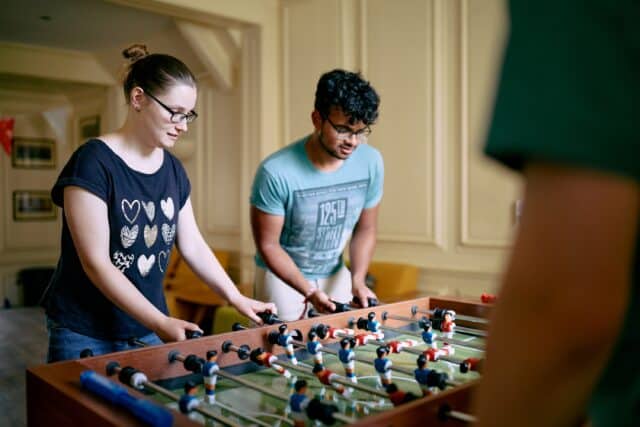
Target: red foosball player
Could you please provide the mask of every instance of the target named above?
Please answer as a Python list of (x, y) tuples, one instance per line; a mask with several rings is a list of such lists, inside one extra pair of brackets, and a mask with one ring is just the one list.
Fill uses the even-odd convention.
[(333, 339), (338, 338), (346, 337), (355, 335), (355, 331), (353, 329), (345, 328), (339, 328), (329, 327), (328, 332), (328, 337)]
[(454, 321), (455, 321), (455, 317), (456, 313), (452, 310), (446, 310), (443, 315), (443, 319), (441, 325), (441, 331), (444, 337), (448, 338), (452, 338), (454, 330), (456, 325)]
[(276, 363), (278, 359), (273, 353), (266, 352), (260, 348), (257, 348), (252, 351), (250, 355), (250, 359), (255, 363), (259, 365), (274, 369), (278, 373), (286, 378), (291, 378), (291, 373), (287, 369)]
[(291, 416), (294, 421), (294, 427), (305, 427), (307, 418), (306, 409), (311, 399), (307, 395), (307, 382), (303, 379), (302, 379), (295, 382), (294, 387), (295, 392), (290, 397), (289, 402), (291, 410)]
[(489, 303), (493, 303), (496, 301), (497, 297), (494, 295), (486, 293), (482, 293), (481, 296), (481, 302), (489, 304)]
[(389, 395), (389, 397), (394, 406), (398, 406), (404, 403), (406, 403), (416, 399), (417, 396), (410, 392), (405, 392), (398, 389), (394, 383), (390, 383), (386, 388), (386, 390)]
[(413, 347), (417, 345), (418, 345), (418, 341), (411, 339), (405, 339), (407, 340), (399, 341), (393, 341), (389, 342), (386, 344), (392, 354), (396, 354), (401, 352), (404, 348)]
[(313, 372), (321, 383), (330, 386), (338, 393), (346, 397), (349, 397), (351, 393), (348, 389), (341, 384), (333, 381), (333, 380), (341, 377), (338, 374), (325, 368), (321, 365), (317, 365), (313, 367)]
[(455, 349), (451, 346), (446, 344), (440, 349), (432, 348), (426, 349), (423, 353), (426, 357), (428, 361), (436, 361), (442, 356), (449, 356), (455, 354)]
[(379, 339), (374, 335), (367, 333), (362, 333), (354, 336), (353, 338), (355, 341), (356, 346), (362, 346), (367, 345), (369, 341), (374, 340), (374, 341)]
[(482, 372), (483, 364), (483, 359), (475, 358), (466, 358), (460, 365), (460, 372), (465, 373), (469, 371)]

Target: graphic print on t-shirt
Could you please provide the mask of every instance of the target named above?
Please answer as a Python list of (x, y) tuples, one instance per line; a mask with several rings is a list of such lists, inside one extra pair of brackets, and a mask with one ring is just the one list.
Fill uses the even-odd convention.
[(313, 250), (329, 250), (338, 248), (340, 244), (345, 222), (347, 206), (348, 202), (346, 198), (341, 198), (337, 199), (331, 199), (318, 204), (317, 220), (315, 238), (312, 247)]
[(336, 266), (340, 256), (365, 204), (368, 185), (368, 180), (359, 180), (330, 186), (294, 191), (292, 205), (283, 236), (282, 244), (299, 268), (306, 274), (329, 274)]
[(175, 223), (170, 226), (166, 223), (162, 224), (162, 236), (164, 241), (167, 246), (170, 246), (173, 240), (175, 233), (176, 226)]
[(172, 220), (174, 215), (174, 205), (173, 201), (171, 197), (169, 197), (165, 200), (161, 200), (160, 205), (161, 205), (161, 209), (164, 214), (167, 218), (167, 219)]
[(162, 274), (166, 271), (167, 263), (168, 265), (169, 255), (170, 251), (166, 251), (162, 250), (158, 252), (158, 266)]
[(130, 228), (125, 224), (122, 229), (120, 234), (121, 240), (122, 245), (125, 249), (128, 248), (134, 244), (138, 234), (139, 230), (138, 224)]
[(129, 202), (127, 199), (123, 199), (121, 203), (122, 210), (125, 218), (130, 224), (134, 224), (140, 212), (141, 207), (139, 200), (134, 200), (133, 202)]
[(114, 266), (124, 273), (131, 265), (134, 259), (134, 255), (130, 254), (126, 255), (119, 251), (116, 251), (112, 256)]
[(145, 243), (147, 248), (149, 248), (155, 243), (158, 233), (158, 229), (157, 225), (153, 225), (153, 227), (148, 227), (150, 226), (146, 225), (144, 227), (144, 237)]
[(147, 257), (143, 254), (138, 257), (137, 265), (139, 272), (142, 277), (146, 277), (149, 273), (154, 264), (156, 259), (154, 253)]
[[(160, 272), (164, 273), (168, 263), (168, 256), (176, 234), (176, 224), (172, 221), (176, 215), (174, 201), (170, 196), (159, 201), (161, 214), (156, 215), (156, 202), (135, 199), (131, 200), (126, 198), (121, 199), (121, 217), (117, 219), (115, 223), (120, 223), (120, 239), (121, 249), (129, 249), (132, 253), (116, 249), (112, 254), (112, 262), (120, 271), (124, 272), (135, 263), (139, 274), (143, 278), (149, 275), (157, 261)], [(138, 244), (137, 238), (142, 233), (142, 238)], [(147, 252), (153, 248), (153, 253)]]
[(148, 203), (141, 202), (149, 222), (153, 222), (155, 215), (155, 205), (153, 201), (149, 201)]

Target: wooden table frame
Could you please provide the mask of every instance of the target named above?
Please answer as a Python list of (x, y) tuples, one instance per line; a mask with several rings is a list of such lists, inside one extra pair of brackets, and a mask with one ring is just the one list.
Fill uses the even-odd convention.
[[(273, 325), (205, 337), (184, 342), (172, 343), (106, 355), (33, 367), (27, 370), (27, 426), (87, 425), (104, 426), (144, 425), (123, 409), (114, 406), (82, 389), (78, 377), (83, 370), (92, 369), (104, 375), (106, 365), (113, 360), (124, 366), (132, 366), (144, 372), (151, 381), (187, 375), (182, 363), (168, 363), (168, 353), (173, 350), (179, 350), (183, 355), (196, 354), (202, 358), (209, 349), (219, 349), (225, 340), (232, 340), (235, 345), (248, 344), (252, 349), (259, 346), (267, 348), (275, 354), (282, 354), (285, 349), (267, 343), (267, 334), (276, 329)], [(444, 403), (459, 411), (469, 412), (472, 392), (477, 384), (477, 380), (463, 385), (359, 420), (354, 426), (405, 426), (418, 425), (423, 426), (444, 425), (449, 426), (466, 425), (454, 420), (438, 421), (438, 411)], [(486, 318), (490, 310), (490, 305), (473, 302), (469, 300), (438, 297), (425, 297), (412, 300), (384, 305), (373, 308), (329, 315), (321, 318), (306, 319), (288, 323), (290, 329), (299, 329), (305, 333), (314, 324), (320, 323), (343, 327), (350, 318), (365, 317), (368, 312), (375, 311), (379, 320), (383, 312), (409, 317), (412, 305), (433, 309), (437, 307), (452, 309), (461, 314)], [(219, 353), (218, 362), (221, 367), (236, 365), (240, 362), (235, 353)], [(174, 415), (174, 426), (194, 426), (201, 425), (176, 411)], [(395, 320), (388, 320), (382, 324), (394, 327), (404, 326), (406, 322)], [(141, 397), (145, 395), (129, 388), (130, 392)], [(465, 325), (464, 321), (456, 320), (457, 325)]]

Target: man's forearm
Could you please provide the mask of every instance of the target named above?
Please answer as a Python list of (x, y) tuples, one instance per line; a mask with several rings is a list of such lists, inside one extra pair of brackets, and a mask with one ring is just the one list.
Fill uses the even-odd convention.
[(351, 264), (351, 272), (352, 278), (355, 283), (364, 283), (369, 266), (375, 250), (376, 242), (376, 237), (375, 230), (356, 230), (351, 240), (349, 251)]
[(285, 250), (279, 245), (271, 245), (260, 248), (260, 253), (268, 268), (281, 280), (305, 296), (310, 292), (311, 288), (304, 276), (293, 260)]

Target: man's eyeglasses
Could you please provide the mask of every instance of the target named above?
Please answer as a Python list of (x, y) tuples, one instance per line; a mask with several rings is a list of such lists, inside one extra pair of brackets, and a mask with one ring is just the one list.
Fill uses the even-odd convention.
[(187, 113), (178, 112), (173, 110), (167, 106), (149, 92), (144, 93), (155, 101), (167, 111), (171, 114), (170, 121), (173, 123), (180, 123), (184, 120), (186, 120), (186, 123), (190, 123), (194, 121), (198, 117), (197, 113), (193, 110)]
[(343, 140), (347, 140), (354, 136), (360, 141), (365, 140), (371, 133), (371, 129), (368, 125), (364, 128), (357, 131), (354, 131), (350, 128), (346, 126), (334, 124), (328, 117), (326, 119), (330, 124), (336, 132), (338, 139)]

